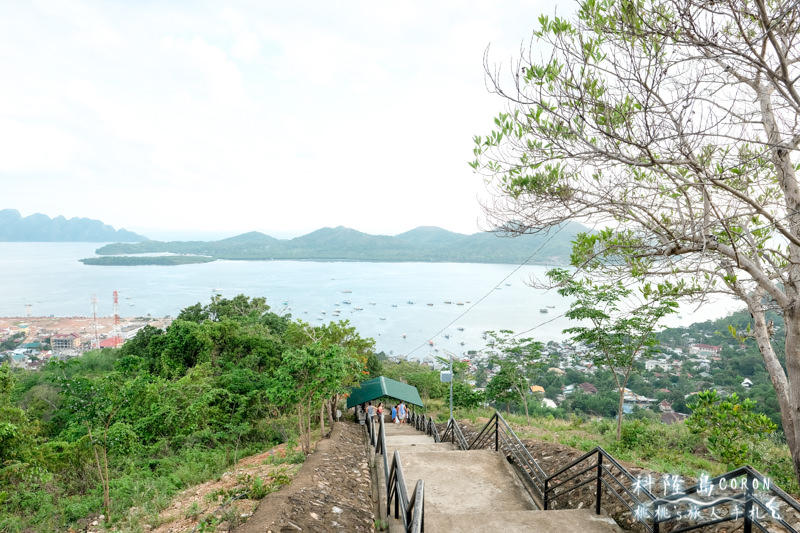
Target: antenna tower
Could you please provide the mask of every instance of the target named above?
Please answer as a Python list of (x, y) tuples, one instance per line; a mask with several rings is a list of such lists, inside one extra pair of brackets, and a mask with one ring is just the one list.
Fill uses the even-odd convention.
[(121, 337), (119, 317), (119, 312), (118, 291), (114, 290), (113, 293), (114, 324), (113, 329), (113, 344), (116, 349), (121, 343)]
[(92, 342), (93, 348), (98, 349), (100, 346), (98, 334), (97, 311), (97, 298), (95, 294), (92, 294), (91, 300), (92, 306), (93, 315), (93, 319), (94, 337)]

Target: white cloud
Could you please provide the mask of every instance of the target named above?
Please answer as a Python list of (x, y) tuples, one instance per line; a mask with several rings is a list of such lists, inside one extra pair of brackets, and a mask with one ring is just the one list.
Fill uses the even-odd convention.
[[(119, 227), (174, 227), (271, 231), (343, 224), (369, 232), (398, 233), (420, 224), (434, 224), (462, 232), (475, 231), (481, 181), (468, 169), (472, 135), (485, 133), (501, 104), (483, 86), (482, 55), (490, 41), (499, 59), (510, 57), (529, 33), (538, 10), (535, 3), (506, 0), (490, 3), (461, 1), (387, 3), (362, 0), (335, 3), (310, 0), (293, 2), (107, 3), (96, 0), (37, 0), (35, 4), (13, 3), (0, 20), (0, 68), (11, 83), (0, 84), (0, 180), (25, 175), (27, 185), (5, 191), (3, 206), (52, 215), (89, 216)], [(40, 192), (44, 186), (59, 201), (46, 205)], [(153, 206), (144, 221), (142, 205)]]
[[(66, 171), (69, 164), (73, 161), (78, 142), (70, 135), (50, 125), (38, 125), (28, 124), (11, 119), (0, 117), (0, 143), (3, 155), (0, 159), (0, 173), (23, 175), (33, 174), (39, 172)], [(39, 195), (44, 191), (38, 190)]]

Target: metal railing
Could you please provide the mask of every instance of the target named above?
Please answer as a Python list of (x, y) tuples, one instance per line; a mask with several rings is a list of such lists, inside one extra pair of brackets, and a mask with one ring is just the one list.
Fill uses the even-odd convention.
[(367, 417), (366, 425), (371, 447), (373, 447), (376, 455), (381, 454), (383, 463), (384, 477), (387, 500), (386, 510), (387, 516), (391, 515), (392, 504), (394, 500), (394, 518), (398, 519), (402, 518), (406, 533), (420, 533), (424, 531), (424, 481), (420, 479), (416, 484), (414, 492), (409, 500), (403, 473), (399, 452), (395, 450), (390, 470), (386, 447), (385, 423), (382, 417), (378, 417), (378, 423), (374, 422), (371, 417)]
[(392, 504), (394, 500), (394, 517), (398, 519), (402, 518), (405, 530), (409, 533), (418, 533), (424, 531), (424, 481), (420, 479), (416, 484), (414, 492), (410, 500), (408, 496), (399, 453), (396, 449), (394, 453), (389, 478), (387, 494), (387, 515), (391, 513)]
[(451, 442), (457, 445), (458, 448), (462, 450), (469, 450), (469, 445), (455, 419), (451, 418), (448, 422), (447, 426), (441, 437), (441, 442)]
[[(516, 468), (534, 500), (544, 510), (567, 507), (559, 505), (568, 497), (574, 504), (591, 500), (596, 514), (600, 514), (605, 497), (622, 504), (646, 531), (678, 533), (695, 530), (725, 522), (731, 522), (745, 533), (752, 533), (755, 529), (764, 532), (800, 533), (800, 503), (750, 466), (745, 466), (714, 478), (702, 477), (696, 485), (684, 489), (679, 477), (666, 475), (656, 479), (640, 475), (635, 477), (602, 448), (598, 447), (576, 459), (553, 474), (547, 475), (502, 416), (497, 412), (468, 445), (455, 419), (450, 419), (440, 441), (456, 443), (459, 449), (492, 449), (502, 452)], [(584, 487), (586, 491), (576, 497), (575, 492)]]
[(544, 493), (542, 489), (548, 476), (532, 456), (513, 430), (500, 414), (496, 412), (495, 414), (473, 440), (468, 449), (480, 449), (489, 448), (504, 453), (509, 460), (517, 469), (523, 482), (533, 499), (540, 508), (544, 508)]
[(434, 442), (442, 442), (435, 422), (432, 417), (411, 412), (409, 416), (409, 422), (418, 430), (434, 438)]
[[(680, 477), (667, 475), (654, 480), (648, 475), (634, 477), (602, 448), (598, 447), (580, 457), (545, 480), (545, 509), (550, 508), (552, 503), (585, 485), (594, 484), (596, 514), (600, 513), (603, 490), (625, 505), (634, 517), (650, 532), (659, 533), (666, 527), (670, 533), (680, 533), (732, 521), (746, 533), (751, 533), (754, 525), (761, 531), (783, 531), (787, 533), (798, 533), (800, 526), (800, 504), (752, 467), (745, 466), (714, 478), (702, 477), (698, 483), (688, 488), (683, 488)], [(657, 491), (663, 493), (663, 497), (656, 496)]]

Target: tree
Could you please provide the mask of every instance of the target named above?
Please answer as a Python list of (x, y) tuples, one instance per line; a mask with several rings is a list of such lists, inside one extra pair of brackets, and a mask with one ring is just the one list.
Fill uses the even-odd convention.
[[(474, 169), (484, 172), (492, 198), (484, 204), (491, 225), (512, 234), (530, 233), (578, 219), (596, 224), (600, 231), (578, 235), (571, 259), (573, 265), (609, 278), (668, 279), (683, 281), (688, 296), (700, 301), (715, 293), (731, 294), (745, 303), (753, 319), (752, 331), (780, 403), (782, 424), (798, 480), (800, 475), (800, 186), (797, 179), (800, 132), (800, 92), (797, 87), (800, 53), (800, 3), (788, 0), (582, 0), (573, 19), (541, 17), (535, 35), (547, 48), (550, 55), (537, 62), (532, 52), (523, 56), (506, 81), (486, 63), (490, 87), (505, 99), (508, 108), (495, 119), (496, 128), (487, 137), (476, 136)], [(785, 319), (785, 372), (770, 341), (774, 329), (764, 315), (771, 309)]]
[(688, 405), (693, 414), (685, 421), (692, 432), (703, 434), (706, 438), (707, 447), (716, 457), (732, 468), (744, 465), (751, 453), (752, 445), (773, 432), (777, 428), (766, 415), (753, 412), (756, 403), (749, 399), (740, 400), (736, 392), (726, 399), (721, 398), (715, 389), (699, 392), (696, 400)]
[(346, 390), (347, 386), (362, 370), (362, 365), (348, 354), (344, 348), (337, 346), (323, 346), (319, 342), (299, 348), (290, 350), (285, 353), (281, 364), (274, 374), (270, 388), (271, 394), (275, 403), (284, 407), (296, 409), (302, 449), (306, 455), (310, 453), (311, 422), (313, 414), (321, 408), (325, 400)]
[[(300, 320), (289, 323), (284, 336), (288, 345), (297, 347), (301, 347), (311, 344), (319, 344), (324, 347), (338, 346), (361, 365), (367, 365), (370, 354), (374, 354), (375, 341), (371, 338), (362, 338), (348, 320), (332, 322), (316, 327)], [(338, 393), (332, 394), (325, 406), (324, 406), (329, 422), (333, 423), (333, 413), (340, 398)], [(344, 383), (345, 387), (355, 385), (359, 380), (370, 376), (367, 370), (358, 375), (353, 375), (350, 382)]]
[(544, 347), (542, 343), (526, 338), (520, 339), (515, 337), (513, 331), (502, 330), (498, 332), (487, 332), (490, 337), (488, 354), (490, 363), (499, 365), (500, 369), (490, 381), (487, 387), (487, 395), (498, 401), (509, 403), (512, 399), (518, 399), (524, 407), (528, 426), (530, 419), (527, 400), (530, 392), (529, 374), (536, 368), (540, 367)]
[(592, 347), (595, 364), (604, 366), (611, 370), (619, 397), (617, 416), (617, 440), (621, 439), (621, 427), (625, 392), (636, 362), (647, 355), (649, 350), (657, 345), (655, 329), (659, 321), (668, 314), (676, 312), (678, 305), (671, 297), (669, 283), (662, 286), (663, 292), (653, 291), (646, 285), (641, 292), (649, 301), (637, 303), (629, 301), (634, 291), (623, 286), (621, 282), (610, 284), (597, 284), (586, 278), (580, 280), (564, 269), (552, 269), (546, 274), (559, 288), (558, 293), (573, 300), (565, 316), (571, 320), (582, 321), (586, 324), (567, 328), (563, 332), (572, 335), (572, 340)]

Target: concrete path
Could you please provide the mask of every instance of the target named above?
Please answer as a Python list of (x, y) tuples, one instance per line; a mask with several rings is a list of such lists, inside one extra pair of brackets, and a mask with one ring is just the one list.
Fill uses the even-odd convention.
[[(458, 451), (451, 443), (434, 443), (433, 439), (407, 425), (386, 424), (386, 445), (390, 468), (395, 449), (399, 452), (408, 492), (412, 494), (418, 479), (424, 480), (425, 493), (424, 498), (425, 530), (429, 532), (477, 532), (496, 531), (618, 533), (622, 531), (612, 519), (587, 510), (539, 511), (511, 466), (503, 455), (489, 450)], [(384, 486), (383, 457), (375, 456), (380, 513), (385, 516), (386, 495)], [(402, 522), (391, 519), (388, 530), (393, 533), (403, 531)]]

